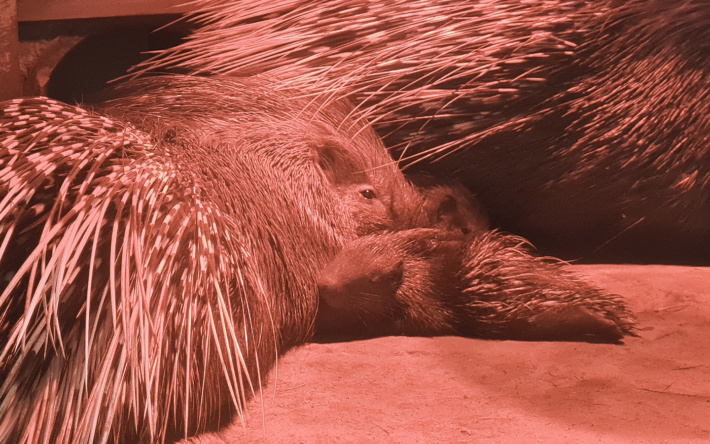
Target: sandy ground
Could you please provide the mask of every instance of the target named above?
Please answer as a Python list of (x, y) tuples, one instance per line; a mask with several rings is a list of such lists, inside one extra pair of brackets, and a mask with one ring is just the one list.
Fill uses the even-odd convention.
[(314, 443), (359, 443), (378, 442), (401, 443), (537, 443), (691, 443), (710, 442), (710, 268), (647, 266), (592, 265), (572, 267), (598, 286), (626, 297), (639, 320), (639, 338), (628, 338), (623, 345), (497, 341), (488, 341), (454, 337), (423, 338), (389, 337), (346, 343), (305, 345), (284, 355), (260, 395), (248, 405), (244, 426), (240, 421), (217, 435), (204, 435), (195, 442)]

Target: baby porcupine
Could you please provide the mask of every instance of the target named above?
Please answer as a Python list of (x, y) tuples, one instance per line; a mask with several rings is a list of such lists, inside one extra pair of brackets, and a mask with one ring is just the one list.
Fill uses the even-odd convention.
[(327, 341), (390, 335), (459, 335), (483, 338), (530, 340), (558, 340), (600, 342), (618, 342), (626, 335), (634, 335), (635, 320), (622, 299), (595, 288), (577, 278), (558, 260), (533, 256), (526, 241), (519, 237), (488, 230), (486, 216), (478, 201), (464, 188), (457, 185), (430, 186), (420, 180), (423, 201), (418, 207), (419, 222), (410, 226), (427, 227), (384, 232), (361, 237), (347, 244), (321, 273), (318, 280), (320, 301), (316, 323), (316, 340)]
[(603, 292), (576, 278), (559, 261), (531, 256), (525, 241), (521, 238), (492, 231), (472, 236), (446, 229), (413, 229), (362, 237), (350, 242), (322, 272), (319, 278), (320, 303), (316, 325), (316, 338), (320, 340), (352, 339), (385, 335), (458, 335), (482, 338), (528, 340), (556, 340), (602, 342), (618, 342), (626, 335), (634, 334), (635, 320), (620, 297)]

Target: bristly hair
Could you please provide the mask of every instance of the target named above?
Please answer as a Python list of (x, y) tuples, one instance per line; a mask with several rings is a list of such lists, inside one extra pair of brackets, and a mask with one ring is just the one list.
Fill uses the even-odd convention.
[(481, 337), (509, 339), (548, 340), (581, 340), (595, 342), (618, 342), (626, 335), (636, 335), (636, 321), (622, 297), (604, 292), (576, 277), (567, 267), (566, 263), (551, 257), (535, 257), (530, 254), (532, 248), (526, 240), (519, 237), (492, 231), (474, 238), (465, 251), (459, 277), (464, 283), (464, 306), (462, 310), (467, 316), (464, 326), (471, 325), (469, 330)]
[[(200, 26), (183, 44), (164, 51), (138, 67), (138, 71), (180, 68), (195, 73), (242, 73), (269, 72), (283, 78), (283, 88), (295, 86), (333, 97), (348, 94), (359, 107), (358, 117), (367, 117), (380, 126), (387, 141), (389, 133), (406, 133), (408, 137), (395, 137), (396, 146), (406, 155), (406, 145), (414, 135), (416, 145), (440, 154), (463, 147), (486, 134), (477, 134), (485, 122), (510, 110), (510, 105), (519, 102), (524, 90), (548, 81), (551, 68), (569, 63), (576, 44), (567, 39), (578, 33), (580, 1), (544, 1), (518, 2), (449, 0), (433, 2), (423, 0), (361, 1), (322, 0), (315, 3), (302, 0), (285, 0), (265, 3), (234, 0), (203, 0), (195, 2), (196, 12), (192, 20)], [(456, 138), (443, 145), (439, 135), (430, 135), (441, 123), (455, 121)], [(510, 122), (514, 126), (523, 122)]]
[[(266, 3), (241, 0), (196, 0), (192, 20), (199, 26), (182, 44), (159, 53), (136, 68), (136, 73), (180, 69), (193, 73), (248, 74), (266, 72), (282, 78), (281, 88), (299, 87), (325, 97), (349, 96), (357, 106), (356, 116), (370, 119), (388, 146), (409, 162), (439, 159), (464, 148), (483, 149), (481, 145), (498, 143), (497, 136), (515, 134), (535, 126), (560, 126), (569, 114), (579, 115), (578, 125), (567, 128), (561, 135), (570, 134), (569, 149), (579, 153), (586, 163), (599, 148), (618, 145), (616, 133), (606, 136), (613, 140), (572, 140), (580, 134), (608, 134), (605, 124), (622, 125), (632, 133), (649, 124), (661, 108), (653, 101), (683, 99), (685, 112), (668, 111), (667, 124), (650, 126), (647, 131), (657, 136), (658, 144), (649, 145), (650, 158), (662, 157), (657, 163), (669, 162), (662, 154), (664, 144), (681, 147), (688, 143), (684, 137), (658, 127), (683, 129), (693, 122), (689, 112), (706, 106), (707, 94), (684, 83), (700, 79), (691, 72), (710, 51), (710, 15), (705, 0), (671, 3), (658, 0), (604, 1), (591, 2), (582, 0), (482, 1), (454, 0), (367, 0), (278, 0)], [(679, 73), (680, 81), (657, 72)], [(625, 66), (631, 72), (617, 74)], [(643, 79), (630, 83), (630, 76)]]
[[(204, 197), (206, 185), (167, 150), (153, 144), (147, 135), (121, 123), (48, 99), (22, 99), (6, 102), (0, 114), (0, 268), (0, 339), (0, 442), (105, 442), (132, 435), (143, 441), (162, 441), (169, 425), (186, 434), (208, 421), (205, 413), (228, 402), (238, 410), (246, 396), (259, 386), (244, 358), (255, 349), (243, 340), (247, 336), (259, 337), (250, 329), (271, 329), (250, 324), (250, 300), (233, 296), (247, 291), (266, 301), (262, 288), (250, 288), (239, 273), (249, 272), (251, 260), (238, 239), (229, 238), (231, 219)], [(222, 393), (206, 385), (217, 383), (226, 390)], [(219, 382), (202, 377), (219, 374)]]
[(160, 53), (137, 68), (133, 75), (173, 69), (203, 73), (270, 73), (281, 78), (274, 88), (300, 87), (321, 98), (347, 97), (356, 105), (351, 122), (368, 118), (403, 168), (455, 177), (480, 196), (494, 224), (530, 239), (545, 252), (558, 256), (588, 260), (696, 263), (707, 263), (710, 166), (707, 141), (710, 131), (710, 10), (706, 0), (667, 1), (663, 0), (532, 0), (523, 2), (511, 0), (276, 0), (271, 2), (238, 0), (199, 0), (194, 3), (197, 28), (184, 43)]

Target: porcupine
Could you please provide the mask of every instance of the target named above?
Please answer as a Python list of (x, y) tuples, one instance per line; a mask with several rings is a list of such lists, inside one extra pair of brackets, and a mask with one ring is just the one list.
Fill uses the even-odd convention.
[(319, 280), (320, 303), (316, 323), (316, 340), (325, 341), (358, 339), (386, 335), (457, 335), (482, 338), (525, 340), (555, 340), (618, 343), (626, 335), (635, 335), (635, 321), (621, 297), (605, 293), (576, 278), (556, 259), (531, 257), (528, 244), (521, 238), (492, 231), (465, 234), (454, 230), (419, 228), (360, 237), (349, 243), (321, 273)]
[(419, 207), (424, 227), (361, 237), (347, 244), (321, 273), (318, 280), (320, 301), (315, 334), (318, 341), (348, 340), (385, 335), (459, 335), (482, 338), (525, 340), (553, 340), (603, 342), (619, 342), (626, 335), (635, 335), (635, 320), (621, 297), (606, 293), (576, 278), (559, 260), (532, 256), (530, 244), (520, 237), (488, 230), (486, 215), (476, 198), (459, 185), (435, 186), (420, 180), (423, 202)]
[(162, 53), (142, 67), (149, 69), (179, 68), (202, 73), (270, 72), (283, 78), (284, 87), (299, 86), (324, 96), (348, 94), (358, 106), (357, 116), (370, 117), (387, 146), (421, 168), (459, 177), (482, 200), (494, 225), (526, 237), (546, 253), (564, 257), (619, 261), (708, 262), (710, 208), (708, 139), (710, 135), (710, 5), (704, 0), (669, 2), (660, 0), (534, 1), (402, 0), (290, 0), (263, 2), (236, 0), (201, 0), (196, 21), (199, 27), (185, 43)]
[(0, 298), (0, 442), (124, 442), (163, 441), (227, 423), (244, 398), (254, 392), (280, 353), (311, 338), (317, 303), (316, 275), (347, 240), (381, 230), (397, 230), (399, 222), (390, 214), (406, 214), (398, 202), (414, 192), (375, 135), (366, 127), (338, 130), (347, 108), (337, 103), (323, 104), (273, 90), (268, 79), (195, 78), (176, 76), (141, 80), (119, 90), (122, 98), (110, 100), (96, 113), (46, 99), (20, 99), (3, 103), (0, 125), (0, 262), (3, 271)]
[[(157, 440), (189, 434), (226, 422), (274, 364), (277, 354), (310, 338), (315, 321), (316, 277), (342, 246), (363, 235), (376, 244), (417, 227), (431, 227), (450, 236), (478, 236), (485, 231), (485, 217), (464, 192), (450, 186), (418, 190), (406, 182), (377, 138), (365, 127), (339, 127), (349, 112), (346, 103), (320, 103), (276, 91), (263, 79), (196, 78), (177, 76), (142, 80), (114, 91), (120, 98), (109, 101), (96, 113), (44, 99), (26, 99), (5, 103), (1, 120), (0, 189), (6, 195), (0, 205), (1, 264), (4, 280), (0, 300), (0, 440), (76, 442)], [(514, 271), (493, 260), (503, 273)], [(559, 273), (560, 285), (570, 277)]]

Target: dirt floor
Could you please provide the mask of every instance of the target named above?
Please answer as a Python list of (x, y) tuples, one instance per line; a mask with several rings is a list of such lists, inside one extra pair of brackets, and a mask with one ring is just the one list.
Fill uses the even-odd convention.
[(639, 338), (628, 338), (623, 346), (579, 343), (538, 343), (507, 341), (487, 341), (453, 337), (424, 338), (390, 337), (348, 343), (310, 344), (285, 354), (260, 396), (249, 405), (243, 426), (240, 421), (217, 435), (206, 435), (193, 442), (340, 443), (386, 442), (391, 443), (535, 443), (691, 443), (710, 442), (710, 268), (596, 265), (572, 267), (598, 286), (627, 298), (639, 321)]

